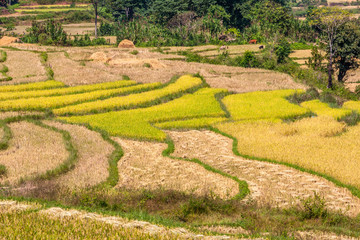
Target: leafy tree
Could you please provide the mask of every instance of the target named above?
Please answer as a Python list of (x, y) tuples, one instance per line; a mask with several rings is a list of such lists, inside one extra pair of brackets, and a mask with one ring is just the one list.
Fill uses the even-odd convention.
[(252, 22), (259, 25), (266, 36), (269, 37), (277, 33), (286, 34), (291, 27), (291, 21), (293, 18), (289, 10), (280, 4), (270, 0), (267, 0), (256, 3), (253, 7), (251, 13), (251, 18)]
[(347, 23), (340, 29), (339, 33), (336, 37), (334, 44), (334, 46), (337, 50), (334, 55), (334, 60), (335, 66), (338, 70), (338, 81), (343, 82), (347, 72), (352, 69), (356, 69), (359, 67), (359, 63), (358, 59), (360, 59), (360, 30), (359, 25), (360, 21), (353, 19)]
[(309, 17), (310, 23), (312, 25), (319, 29), (321, 34), (322, 39), (326, 42), (327, 46), (328, 66), (327, 65), (328, 77), (328, 83), (327, 87), (332, 89), (333, 85), (332, 80), (334, 58), (336, 53), (338, 50), (337, 46), (335, 46), (335, 41), (337, 37), (340, 32), (343, 25), (349, 21), (349, 12), (341, 9), (332, 7), (333, 8), (326, 7), (314, 9)]
[(280, 39), (278, 44), (275, 47), (275, 53), (277, 57), (277, 62), (280, 63), (284, 63), (289, 56), (291, 52), (291, 47), (289, 42), (284, 39)]

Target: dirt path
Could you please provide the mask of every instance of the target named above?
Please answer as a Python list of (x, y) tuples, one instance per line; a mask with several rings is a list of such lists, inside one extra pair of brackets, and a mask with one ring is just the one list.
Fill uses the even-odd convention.
[(144, 142), (114, 138), (122, 147), (124, 151), (124, 155), (120, 160), (118, 164), (119, 174), (119, 182), (117, 187), (122, 187), (138, 189), (150, 188), (151, 189), (157, 189), (161, 188), (187, 192), (188, 193), (194, 193), (199, 195), (214, 194), (223, 198), (227, 198), (235, 196), (238, 192), (239, 188), (237, 183), (230, 179), (206, 170), (198, 164), (180, 160), (175, 160), (162, 156), (162, 151), (166, 149), (167, 145), (162, 143)]
[(328, 208), (334, 210), (342, 210), (346, 215), (355, 216), (360, 213), (360, 200), (352, 195), (347, 189), (338, 187), (332, 183), (322, 178), (296, 170), (286, 166), (245, 159), (234, 155), (232, 151), (232, 140), (221, 135), (208, 131), (195, 131), (179, 132), (169, 131), (167, 132), (175, 143), (175, 149), (174, 156), (190, 158), (197, 158), (216, 168), (235, 176), (248, 182), (251, 193), (251, 198), (256, 200), (259, 204), (283, 207), (298, 203), (302, 199), (311, 196), (316, 192), (324, 197)]
[(94, 186), (106, 180), (109, 174), (108, 169), (108, 158), (114, 149), (114, 147), (103, 139), (99, 133), (89, 130), (82, 126), (73, 125), (50, 121), (44, 121), (45, 124), (67, 131), (70, 133), (74, 146), (78, 151), (78, 159), (74, 169), (55, 180), (60, 185), (64, 185), (70, 188)]

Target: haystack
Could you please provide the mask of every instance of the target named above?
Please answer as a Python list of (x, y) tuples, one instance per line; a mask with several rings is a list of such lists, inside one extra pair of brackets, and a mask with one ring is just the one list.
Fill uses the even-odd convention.
[(118, 46), (118, 48), (135, 48), (135, 46), (133, 42), (129, 40), (125, 39), (126, 40), (121, 41)]
[(110, 60), (104, 52), (96, 52), (94, 53), (88, 58), (94, 61), (102, 62), (106, 62)]
[(0, 39), (0, 46), (3, 46), (8, 45), (12, 43), (17, 42), (19, 39), (15, 37), (11, 37), (5, 36), (4, 37)]

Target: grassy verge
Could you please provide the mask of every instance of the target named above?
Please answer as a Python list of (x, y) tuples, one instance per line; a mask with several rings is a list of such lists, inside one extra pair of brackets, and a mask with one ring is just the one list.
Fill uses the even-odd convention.
[(3, 129), (3, 135), (1, 139), (0, 140), (0, 150), (6, 150), (8, 148), (10, 139), (11, 139), (12, 135), (11, 130), (7, 125), (5, 121), (0, 120), (0, 127), (4, 128)]

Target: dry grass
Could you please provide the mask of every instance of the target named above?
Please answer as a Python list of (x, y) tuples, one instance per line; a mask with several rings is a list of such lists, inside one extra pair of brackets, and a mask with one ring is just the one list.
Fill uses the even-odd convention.
[[(166, 83), (175, 75), (179, 75), (200, 73), (211, 86), (217, 88), (225, 88), (231, 91), (240, 92), (246, 92), (259, 90), (294, 89), (305, 89), (305, 86), (294, 82), (290, 76), (285, 74), (259, 69), (250, 69), (217, 65), (194, 63), (189, 63), (181, 61), (177, 61), (161, 60), (166, 58), (181, 57), (177, 55), (163, 54), (156, 52), (151, 52), (149, 48), (136, 48), (140, 52), (136, 55), (132, 55), (128, 49), (124, 49), (97, 47), (75, 48), (49, 47), (38, 46), (31, 44), (11, 44), (19, 48), (30, 50), (39, 50), (44, 51), (48, 48), (49, 50), (66, 51), (69, 55), (69, 59), (62, 52), (54, 53), (49, 53), (49, 61), (55, 73), (55, 79), (70, 85), (75, 85), (108, 81), (112, 81), (121, 79), (122, 75), (127, 75), (133, 80), (146, 83), (153, 82), (159, 82)], [(101, 62), (89, 61), (90, 56), (96, 52), (104, 52), (107, 58), (123, 63), (127, 59), (137, 59), (142, 63), (147, 59), (153, 59), (159, 67), (153, 67), (147, 68), (140, 64), (127, 64), (113, 65), (105, 64)], [(256, 47), (256, 45), (245, 46), (230, 46), (231, 49), (238, 50), (245, 49), (251, 47)], [(218, 46), (201, 46), (194, 49), (199, 50), (203, 50)], [(79, 61), (85, 61), (86, 66), (81, 66)]]
[(47, 79), (45, 70), (40, 61), (39, 55), (35, 53), (30, 52), (18, 51), (7, 51), (7, 59), (5, 63), (9, 70), (7, 74), (13, 78), (12, 82), (15, 83), (32, 82), (43, 81)]
[[(246, 45), (238, 45), (228, 46), (228, 48), (226, 51), (231, 55), (241, 55), (245, 53), (245, 51), (258, 52), (261, 45), (262, 44), (250, 44)], [(220, 47), (218, 45), (217, 50), (200, 52), (199, 55), (204, 56), (215, 56), (219, 55), (224, 52), (219, 50)], [(198, 50), (194, 49), (193, 52), (195, 51), (196, 52)], [(211, 49), (213, 48), (208, 48)]]
[(22, 116), (31, 115), (29, 114), (34, 115), (42, 115), (45, 113), (37, 112), (23, 112), (17, 111), (19, 112), (0, 112), (0, 119), (4, 119), (12, 117)]
[(97, 132), (91, 131), (84, 127), (75, 125), (64, 124), (57, 122), (45, 121), (45, 124), (70, 132), (74, 146), (78, 151), (78, 159), (75, 168), (66, 174), (60, 177), (55, 181), (59, 184), (70, 188), (94, 186), (106, 180), (109, 174), (108, 171), (108, 158), (114, 149), (109, 143), (102, 139), (101, 135)]
[(236, 182), (220, 175), (208, 171), (199, 165), (194, 163), (180, 160), (175, 160), (168, 158), (162, 156), (162, 151), (167, 148), (167, 145), (162, 143), (142, 142), (130, 140), (126, 140), (114, 138), (123, 147), (125, 154), (119, 161), (118, 166), (120, 178), (117, 187), (122, 187), (134, 189), (151, 189), (155, 190), (160, 188), (179, 191), (201, 195), (208, 195), (213, 194), (222, 198), (230, 198), (235, 196), (238, 192), (239, 188)]
[(106, 67), (103, 63), (95, 62), (87, 63), (86, 66), (82, 66), (78, 63), (65, 57), (64, 53), (61, 52), (57, 53), (49, 53), (49, 57), (48, 61), (52, 68), (54, 72), (54, 78), (65, 83), (65, 84), (73, 86), (83, 84), (88, 84), (112, 81), (121, 80), (121, 75), (116, 75), (105, 71)]
[[(347, 189), (340, 188), (322, 178), (296, 170), (286, 166), (251, 160), (235, 156), (232, 151), (232, 140), (221, 135), (208, 131), (200, 131), (194, 130), (185, 132), (167, 132), (173, 140), (175, 144), (175, 151), (173, 155), (180, 157), (197, 158), (214, 167), (248, 182), (251, 193), (249, 197), (257, 202), (261, 205), (270, 206), (288, 207), (290, 205), (299, 203), (299, 199), (303, 199), (313, 195), (313, 190), (324, 197), (327, 203), (327, 208), (335, 210), (340, 209), (353, 217), (360, 213), (360, 200), (352, 195)], [(238, 145), (247, 144), (242, 138), (253, 138), (253, 134), (242, 135)], [(249, 131), (260, 132), (264, 129), (257, 130), (252, 127)], [(258, 148), (255, 142), (252, 148)], [(280, 151), (285, 151), (288, 149), (284, 147)], [(231, 131), (235, 131), (238, 129), (232, 128)], [(270, 152), (270, 147), (265, 150)], [(241, 133), (235, 132), (236, 136)], [(269, 140), (270, 145), (273, 140)]]
[(292, 51), (292, 53), (288, 56), (291, 58), (307, 58), (311, 57), (311, 50), (309, 49), (305, 50), (298, 50)]
[(61, 134), (48, 130), (27, 122), (21, 122), (19, 123), (15, 123), (9, 124), (12, 131), (13, 137), (10, 141), (10, 145), (8, 149), (0, 152), (0, 164), (5, 165), (8, 170), (7, 177), (2, 179), (1, 178), (1, 183), (5, 183), (16, 184), (21, 178), (34, 176), (45, 173), (47, 171), (55, 168), (67, 159), (68, 153), (65, 148)]

